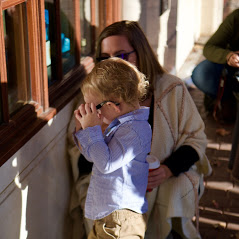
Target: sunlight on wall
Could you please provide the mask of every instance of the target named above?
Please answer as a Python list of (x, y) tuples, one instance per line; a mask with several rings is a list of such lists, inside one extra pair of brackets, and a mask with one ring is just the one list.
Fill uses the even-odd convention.
[(91, 14), (90, 3), (91, 5), (90, 0), (85, 0), (85, 6), (84, 11), (85, 17), (88, 22), (91, 22)]
[[(21, 191), (22, 204), (21, 207), (21, 215), (20, 228), (19, 239), (27, 239), (28, 233), (28, 231), (26, 229), (26, 216), (27, 204), (28, 190), (28, 186), (26, 186), (23, 190), (21, 182), (20, 184), (20, 181), (19, 172), (14, 179), (16, 185)], [(17, 158), (14, 158), (13, 162), (17, 165)]]
[(12, 161), (12, 167), (17, 167), (17, 157), (15, 157)]
[(22, 207), (21, 220), (20, 231), (20, 235), (19, 239), (26, 239), (28, 235), (28, 231), (26, 229), (26, 216), (27, 202), (28, 190), (28, 186), (26, 186), (26, 188), (21, 190), (22, 200)]
[(165, 51), (167, 49), (168, 45), (167, 46), (168, 30), (168, 23), (170, 11), (170, 8), (164, 12), (160, 17), (159, 23), (160, 25), (159, 29), (160, 29), (158, 41), (158, 46), (157, 53), (159, 61), (161, 65), (164, 65), (164, 61)]
[(124, 0), (122, 4), (122, 20), (127, 20), (138, 21), (140, 19), (141, 9), (141, 5), (139, 0), (132, 1)]
[(53, 122), (54, 118), (54, 117), (50, 119), (47, 124), (49, 125), (47, 126), (51, 126)]

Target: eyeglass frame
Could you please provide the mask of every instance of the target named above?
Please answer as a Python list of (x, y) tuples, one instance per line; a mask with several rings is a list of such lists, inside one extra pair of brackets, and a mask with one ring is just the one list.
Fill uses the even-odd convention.
[[(130, 51), (132, 52), (118, 54), (112, 57), (116, 57), (117, 57), (122, 59), (128, 61), (129, 55), (133, 53), (134, 52), (136, 51), (134, 50)], [(103, 60), (107, 60), (107, 59), (111, 58), (111, 56), (107, 56), (103, 57), (98, 57), (96, 58), (97, 62), (99, 62)]]
[(96, 105), (96, 109), (98, 110), (104, 106), (102, 105), (104, 105), (109, 102), (110, 102), (116, 105), (117, 106), (121, 104), (113, 101), (107, 100), (100, 103), (101, 104)]

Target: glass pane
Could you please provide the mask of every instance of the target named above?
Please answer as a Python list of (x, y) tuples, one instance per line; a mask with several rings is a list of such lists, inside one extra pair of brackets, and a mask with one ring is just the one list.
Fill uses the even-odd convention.
[(83, 57), (89, 55), (91, 52), (91, 47), (92, 43), (91, 38), (92, 40), (91, 31), (91, 9), (90, 0), (80, 0), (80, 15), (81, 37), (81, 56)]
[(63, 75), (70, 71), (75, 65), (76, 60), (75, 59), (75, 29), (74, 18), (75, 18), (73, 1), (65, 0), (60, 0), (60, 18), (61, 30), (60, 34), (61, 34), (60, 38), (56, 36), (56, 32), (55, 27), (57, 23), (56, 12), (56, 6), (53, 0), (45, 0), (45, 14), (46, 36), (46, 56), (48, 76), (48, 80), (49, 86), (57, 80), (56, 77), (57, 76), (56, 71), (60, 68), (56, 65), (58, 61), (57, 56), (56, 50), (57, 48), (57, 44), (56, 39), (61, 39), (61, 40), (62, 64)]
[(29, 69), (29, 64), (27, 26), (27, 22), (26, 7), (25, 3), (3, 10), (3, 19), (5, 31), (4, 33), (5, 41), (6, 63), (7, 70), (8, 88), (8, 98), (9, 112), (10, 114), (21, 108), (25, 104), (31, 99)]
[(64, 75), (68, 72), (75, 66), (75, 49), (76, 45), (75, 38), (75, 16), (74, 1), (65, 0), (61, 0), (60, 3), (61, 10), (60, 14), (61, 18), (61, 34), (62, 54), (63, 73)]
[(46, 36), (46, 58), (47, 66), (48, 78), (48, 82), (49, 86), (54, 82), (53, 79), (53, 67), (56, 61), (56, 43), (55, 45), (56, 39), (55, 34), (54, 27), (56, 23), (55, 13), (53, 0), (48, 0), (46, 1), (45, 2), (45, 16)]

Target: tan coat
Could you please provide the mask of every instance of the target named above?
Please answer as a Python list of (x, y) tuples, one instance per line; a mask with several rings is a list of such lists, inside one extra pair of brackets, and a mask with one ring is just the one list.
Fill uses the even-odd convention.
[[(161, 238), (165, 239), (171, 230), (173, 222), (173, 228), (187, 238), (200, 238), (200, 236), (191, 222), (192, 217), (196, 214), (196, 207), (198, 194), (198, 188), (200, 183), (200, 197), (203, 192), (203, 176), (211, 174), (211, 167), (205, 153), (207, 142), (206, 136), (204, 132), (204, 124), (192, 99), (184, 83), (179, 78), (165, 73), (156, 83), (154, 95), (155, 96), (154, 115), (154, 125), (151, 152), (154, 155), (162, 162), (181, 146), (186, 145), (192, 146), (198, 153), (200, 159), (187, 173), (183, 173), (176, 177), (172, 177), (158, 187), (158, 191), (147, 195), (150, 203), (154, 205), (148, 224), (148, 230), (146, 238), (155, 239)], [(174, 220), (176, 217), (181, 219)]]

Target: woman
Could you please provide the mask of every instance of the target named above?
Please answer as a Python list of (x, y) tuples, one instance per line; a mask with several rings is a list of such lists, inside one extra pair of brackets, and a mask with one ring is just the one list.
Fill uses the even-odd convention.
[[(156, 170), (149, 173), (148, 184), (148, 188), (154, 188), (154, 190), (147, 195), (149, 203), (148, 220), (146, 238), (169, 238), (172, 230), (175, 231), (184, 238), (200, 238), (200, 234), (198, 233), (191, 220), (195, 213), (198, 198), (203, 194), (203, 175), (208, 175), (211, 171), (210, 165), (205, 155), (206, 141), (206, 137), (204, 131), (204, 124), (189, 93), (181, 80), (176, 77), (166, 73), (159, 63), (142, 30), (136, 21), (122, 21), (114, 23), (103, 30), (98, 39), (96, 53), (96, 61), (102, 60), (115, 56), (122, 58), (137, 66), (140, 71), (145, 74), (149, 81), (150, 85), (148, 92), (147, 99), (140, 105), (149, 106), (151, 110), (149, 121), (152, 127), (153, 133), (151, 149), (151, 154), (157, 157), (162, 165)], [(80, 195), (81, 204), (83, 201), (83, 187), (87, 187), (87, 176), (84, 176), (77, 184), (78, 195)]]

